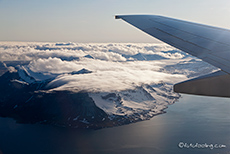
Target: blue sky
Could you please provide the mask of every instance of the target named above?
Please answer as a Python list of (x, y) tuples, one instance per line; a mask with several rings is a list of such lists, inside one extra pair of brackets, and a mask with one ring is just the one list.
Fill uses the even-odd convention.
[(115, 14), (154, 14), (167, 16), (216, 26), (225, 28), (229, 28), (230, 22), (230, 1), (226, 0), (190, 0), (188, 1), (180, 0), (103, 0), (41, 0), (0, 0), (0, 41), (33, 41), (66, 42), (70, 41), (75, 42), (156, 42), (153, 38), (122, 21), (113, 19)]

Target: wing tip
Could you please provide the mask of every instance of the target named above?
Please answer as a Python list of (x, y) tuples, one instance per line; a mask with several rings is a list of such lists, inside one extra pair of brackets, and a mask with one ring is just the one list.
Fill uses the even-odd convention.
[(115, 19), (120, 19), (122, 18), (118, 15), (115, 15)]
[(122, 19), (130, 17), (149, 17), (150, 16), (159, 17), (159, 15), (155, 15), (145, 14), (129, 14), (127, 15), (116, 15), (114, 16), (116, 20), (117, 19)]

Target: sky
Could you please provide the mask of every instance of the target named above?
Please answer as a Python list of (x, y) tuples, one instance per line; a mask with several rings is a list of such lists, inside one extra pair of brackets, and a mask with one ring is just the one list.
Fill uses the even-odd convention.
[(229, 28), (230, 22), (230, 1), (228, 0), (176, 0), (95, 0), (19, 0), (0, 0), (0, 41), (8, 41), (53, 42), (71, 42), (94, 43), (109, 43), (107, 42), (126, 43), (154, 43), (158, 41), (121, 20), (115, 20), (113, 16), (123, 14), (149, 14), (160, 15), (196, 22), (224, 28)]

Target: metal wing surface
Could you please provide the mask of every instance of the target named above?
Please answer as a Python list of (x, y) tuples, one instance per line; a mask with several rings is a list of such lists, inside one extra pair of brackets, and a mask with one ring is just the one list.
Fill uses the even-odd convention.
[[(119, 15), (114, 18), (118, 19), (122, 19), (127, 22), (143, 31), (152, 36), (166, 43), (183, 51), (201, 59), (221, 69), (221, 73), (211, 75), (212, 80), (210, 82), (210, 75), (206, 78), (204, 77), (196, 79), (192, 79), (192, 81), (188, 81), (174, 85), (174, 91), (178, 92), (202, 95), (217, 96), (223, 96), (215, 91), (220, 90), (222, 91), (220, 85), (224, 87), (225, 92), (224, 97), (230, 97), (230, 88), (226, 88), (226, 84), (229, 84), (228, 87), (230, 87), (230, 83), (223, 82), (219, 84), (220, 77), (225, 76), (226, 81), (230, 81), (230, 30), (191, 22), (170, 18), (161, 16), (153, 15)], [(218, 89), (213, 92), (205, 92), (212, 88)], [(191, 88), (186, 87), (191, 85), (193, 89), (194, 85), (196, 90), (191, 90)], [(208, 85), (202, 85), (204, 79)], [(195, 85), (194, 81), (196, 82), (199, 80), (203, 81), (196, 84)], [(204, 88), (200, 87), (201, 85), (206, 87)], [(188, 82), (191, 84), (187, 85)], [(213, 82), (213, 78), (215, 79)], [(203, 89), (202, 91), (199, 89)], [(183, 86), (180, 85), (183, 84)], [(220, 87), (220, 89), (217, 88)]]

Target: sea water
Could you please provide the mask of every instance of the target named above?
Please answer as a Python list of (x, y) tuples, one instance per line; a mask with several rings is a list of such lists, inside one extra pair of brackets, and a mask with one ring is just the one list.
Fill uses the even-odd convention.
[(35, 124), (17, 124), (13, 119), (7, 118), (0, 118), (0, 154), (70, 154), (79, 154), (84, 153), (91, 154), (115, 154), (120, 153), (145, 154), (178, 154), (182, 153), (191, 154), (230, 154), (230, 98), (222, 98), (198, 96), (186, 95), (182, 95), (182, 98), (174, 104), (169, 106), (166, 110), (167, 113), (156, 116), (149, 120), (122, 126), (97, 130), (84, 130), (61, 128), (47, 125)]

